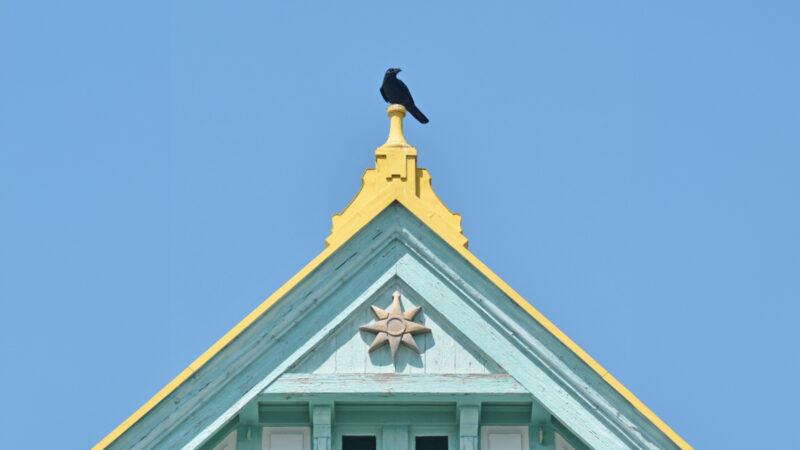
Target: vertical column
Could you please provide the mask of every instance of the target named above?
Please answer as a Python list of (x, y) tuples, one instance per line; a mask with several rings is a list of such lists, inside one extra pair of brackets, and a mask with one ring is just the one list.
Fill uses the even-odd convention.
[(540, 404), (536, 401), (532, 402), (531, 415), (530, 438), (530, 450), (552, 450), (554, 447), (554, 430), (551, 421), (550, 413)]
[(382, 449), (401, 450), (408, 450), (409, 446), (409, 427), (404, 425), (387, 425), (382, 427), (381, 447)]
[(459, 446), (460, 450), (478, 450), (479, 446), (479, 428), (480, 410), (478, 405), (464, 405), (459, 407)]
[(258, 403), (254, 400), (239, 412), (239, 425), (237, 431), (237, 450), (261, 450), (262, 444), (262, 428), (259, 423), (258, 416)]
[(311, 407), (312, 425), (312, 435), (313, 437), (312, 450), (331, 450), (332, 446), (332, 417), (333, 409), (331, 405), (314, 405)]
[(549, 423), (541, 422), (532, 424), (531, 429), (531, 449), (552, 450), (554, 449), (554, 427)]

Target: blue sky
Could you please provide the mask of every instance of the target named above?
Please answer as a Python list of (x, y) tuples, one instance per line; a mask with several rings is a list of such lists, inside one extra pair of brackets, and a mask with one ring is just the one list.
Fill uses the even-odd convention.
[(378, 89), (385, 68), (397, 65), (430, 124), (406, 123), (406, 138), (420, 151), (420, 165), (430, 170), (437, 193), (451, 209), (461, 213), (472, 251), (604, 366), (696, 448), (800, 448), (797, 432), (800, 289), (800, 180), (800, 57), (800, 5), (796, 2), (670, 2), (658, 5), (635, 2), (328, 3), (288, 2), (4, 2), (0, 3), (0, 346), (0, 448), (87, 448), (102, 438), (324, 248), (331, 215), (342, 210), (357, 192), (363, 170), (373, 165), (373, 150), (386, 139), (387, 120)]

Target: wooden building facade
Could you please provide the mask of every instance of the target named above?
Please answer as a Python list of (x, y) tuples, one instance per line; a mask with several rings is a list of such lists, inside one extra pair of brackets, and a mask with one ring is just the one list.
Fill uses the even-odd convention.
[(417, 151), (406, 143), (402, 129), (405, 108), (394, 104), (388, 109), (391, 122), (389, 140), (376, 150), (376, 167), (365, 172), (361, 191), (342, 213), (335, 215), (325, 250), (94, 448), (140, 448), (238, 450), (406, 450), (663, 449), (692, 448), (595, 361), (468, 251), (458, 215), (451, 212), (434, 193), (427, 170), (417, 168)]

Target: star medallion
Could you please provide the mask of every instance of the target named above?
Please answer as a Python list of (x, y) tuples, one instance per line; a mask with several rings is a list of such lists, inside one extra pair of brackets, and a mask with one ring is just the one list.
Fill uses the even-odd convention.
[(419, 354), (420, 351), (412, 335), (431, 332), (429, 328), (412, 321), (422, 307), (417, 307), (405, 312), (402, 311), (399, 291), (394, 291), (392, 304), (387, 311), (375, 306), (371, 306), (378, 320), (369, 324), (360, 327), (359, 330), (377, 334), (368, 351), (369, 353), (389, 342), (392, 354), (393, 362), (395, 362), (400, 343), (404, 344)]

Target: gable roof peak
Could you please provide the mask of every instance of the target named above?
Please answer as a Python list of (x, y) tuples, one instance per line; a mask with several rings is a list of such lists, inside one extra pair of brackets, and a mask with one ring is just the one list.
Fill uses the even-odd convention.
[(406, 108), (398, 104), (389, 105), (387, 112), (390, 119), (390, 131), (386, 142), (375, 150), (375, 168), (366, 170), (362, 178), (362, 187), (358, 194), (342, 212), (333, 216), (331, 234), (326, 240), (326, 247), (347, 239), (395, 200), (402, 204), (453, 246), (466, 248), (468, 243), (462, 232), (460, 214), (454, 213), (440, 200), (432, 188), (430, 175), (427, 170), (417, 167), (417, 150), (406, 142), (403, 132), (403, 119), (406, 114)]

